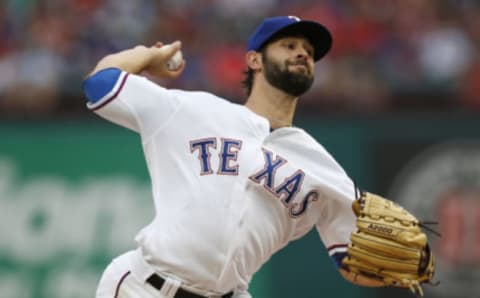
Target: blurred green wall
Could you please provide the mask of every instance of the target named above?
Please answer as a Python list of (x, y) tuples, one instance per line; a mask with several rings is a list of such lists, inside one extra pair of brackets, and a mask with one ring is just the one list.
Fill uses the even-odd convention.
[[(138, 137), (130, 131), (99, 121), (77, 122), (58, 122), (0, 123), (0, 298), (54, 298), (93, 297), (96, 284), (103, 269), (115, 255), (134, 247), (133, 238), (138, 229), (148, 223), (153, 215), (148, 177)], [(423, 148), (438, 143), (460, 139), (478, 140), (480, 136), (480, 122), (475, 115), (449, 115), (420, 115), (380, 117), (323, 117), (298, 119), (297, 124), (308, 131), (331, 152), (360, 186), (383, 194), (387, 193), (393, 177), (407, 160)], [(251, 288), (254, 297), (301, 297), (305, 298), (332, 297), (384, 297), (393, 293), (385, 290), (365, 289), (350, 285), (341, 279), (325, 251), (316, 232), (312, 231), (305, 238), (295, 242), (273, 257), (260, 272), (255, 275)]]

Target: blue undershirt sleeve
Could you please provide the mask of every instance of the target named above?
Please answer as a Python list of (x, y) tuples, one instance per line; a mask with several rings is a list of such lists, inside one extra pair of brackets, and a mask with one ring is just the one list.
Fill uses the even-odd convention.
[(343, 259), (347, 256), (347, 252), (336, 252), (338, 253), (334, 253), (331, 257), (337, 267), (337, 268), (341, 268), (342, 262)]

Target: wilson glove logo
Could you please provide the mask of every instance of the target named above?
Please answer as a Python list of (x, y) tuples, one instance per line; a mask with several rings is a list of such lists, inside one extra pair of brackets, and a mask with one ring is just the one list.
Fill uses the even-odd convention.
[(368, 227), (369, 230), (383, 234), (387, 234), (389, 235), (393, 233), (393, 229), (389, 228), (388, 227), (375, 224), (371, 223)]

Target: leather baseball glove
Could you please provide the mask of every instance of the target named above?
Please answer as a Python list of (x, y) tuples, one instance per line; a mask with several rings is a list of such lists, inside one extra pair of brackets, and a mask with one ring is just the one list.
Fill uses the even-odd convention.
[(349, 244), (347, 256), (342, 263), (345, 270), (357, 274), (361, 274), (381, 280), (387, 286), (408, 288), (416, 295), (423, 296), (422, 283), (431, 282), (434, 272), (434, 258), (428, 244), (427, 235), (422, 231), (423, 226), (417, 218), (396, 203), (374, 194), (364, 192), (359, 199), (355, 200), (352, 207), (357, 218), (356, 222), (357, 230), (351, 234), (351, 243)]

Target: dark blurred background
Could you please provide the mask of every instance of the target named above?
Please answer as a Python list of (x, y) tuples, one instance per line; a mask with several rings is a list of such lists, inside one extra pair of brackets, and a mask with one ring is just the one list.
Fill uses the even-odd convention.
[(317, 113), (337, 112), (370, 113), (383, 113), (403, 111), (471, 111), (480, 109), (479, 91), (480, 85), (480, 3), (475, 0), (352, 0), (345, 1), (229, 0), (166, 0), (162, 1), (140, 0), (135, 1), (111, 0), (1, 0), (0, 5), (0, 116), (9, 118), (78, 116), (85, 113), (80, 85), (83, 78), (103, 55), (139, 44), (151, 45), (158, 40), (166, 42), (182, 39), (188, 68), (179, 80), (163, 83), (169, 87), (208, 90), (237, 102), (243, 102), (244, 95), (239, 83), (242, 78), (246, 40), (257, 24), (266, 16), (281, 15), (296, 15), (321, 22), (330, 29), (334, 37), (333, 51), (317, 65), (317, 79), (312, 91), (302, 99), (301, 109)]
[[(437, 264), (436, 280), (442, 281), (438, 287), (425, 286), (426, 298), (478, 298), (480, 291), (480, 47), (480, 1), (476, 0), (195, 0), (0, 0), (0, 298), (92, 298), (101, 273), (113, 257), (134, 247), (134, 235), (153, 218), (149, 179), (139, 138), (132, 132), (101, 120), (86, 109), (81, 89), (82, 79), (104, 55), (140, 44), (151, 45), (157, 41), (170, 42), (181, 39), (188, 67), (178, 80), (158, 82), (166, 87), (210, 91), (242, 104), (245, 97), (241, 85), (246, 39), (263, 18), (276, 15), (293, 15), (322, 22), (331, 30), (334, 40), (333, 50), (316, 65), (316, 81), (311, 91), (301, 98), (295, 124), (305, 128), (335, 157), (359, 186), (397, 201), (423, 220), (438, 220), (442, 238), (430, 237)], [(277, 254), (254, 276), (250, 290), (255, 298), (319, 297), (388, 298), (415, 297), (406, 290), (361, 288), (348, 284), (337, 273), (316, 232), (312, 231)]]

